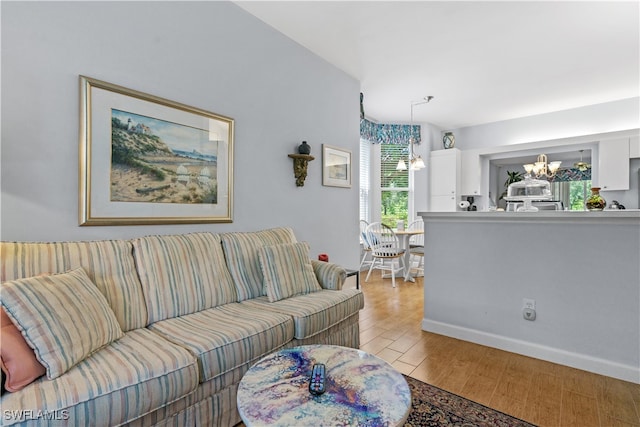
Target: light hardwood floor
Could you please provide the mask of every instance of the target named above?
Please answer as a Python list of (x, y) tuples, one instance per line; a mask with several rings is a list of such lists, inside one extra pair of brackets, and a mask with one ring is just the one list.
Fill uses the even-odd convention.
[(404, 374), (530, 422), (543, 426), (607, 426), (640, 426), (640, 385), (631, 383), (540, 360), (422, 331), (421, 324), (423, 313), (423, 278), (418, 278), (416, 284), (398, 280), (395, 290), (391, 285), (391, 279), (380, 279), (380, 272), (373, 272), (369, 282), (363, 282), (366, 274), (362, 274), (360, 283), (365, 297), (365, 307), (360, 314), (361, 349), (374, 354), (389, 362)]

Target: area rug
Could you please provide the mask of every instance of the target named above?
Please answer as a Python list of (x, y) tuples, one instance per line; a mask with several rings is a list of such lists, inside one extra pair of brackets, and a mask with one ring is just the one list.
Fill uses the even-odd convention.
[(410, 377), (405, 376), (412, 395), (412, 410), (404, 427), (438, 427), (442, 426), (471, 427), (533, 427), (534, 425), (496, 410), (490, 408)]

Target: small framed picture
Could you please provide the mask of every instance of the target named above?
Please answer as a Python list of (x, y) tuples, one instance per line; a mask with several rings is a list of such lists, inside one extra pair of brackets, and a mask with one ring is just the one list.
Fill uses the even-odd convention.
[(326, 186), (350, 188), (351, 186), (351, 151), (332, 146), (323, 143), (322, 158), (322, 173), (323, 185)]

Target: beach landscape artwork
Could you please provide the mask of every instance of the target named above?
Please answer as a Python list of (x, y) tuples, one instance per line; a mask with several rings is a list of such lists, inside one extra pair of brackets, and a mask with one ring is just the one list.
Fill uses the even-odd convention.
[(110, 201), (115, 202), (132, 202), (194, 204), (218, 204), (218, 191), (217, 166), (220, 135), (210, 129), (202, 129), (116, 109), (111, 109), (111, 146)]
[(81, 75), (79, 79), (81, 104), (79, 122), (79, 226), (224, 223), (233, 222), (233, 183), (234, 119), (199, 108)]

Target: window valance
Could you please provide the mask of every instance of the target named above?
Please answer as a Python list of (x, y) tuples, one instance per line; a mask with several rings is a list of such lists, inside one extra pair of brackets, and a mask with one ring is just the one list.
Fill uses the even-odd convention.
[(575, 168), (564, 168), (558, 170), (555, 176), (549, 179), (550, 182), (555, 182), (578, 181), (591, 180), (591, 170), (590, 168), (585, 171), (580, 170)]
[(420, 125), (379, 124), (365, 119), (360, 120), (360, 137), (363, 139), (375, 144), (408, 144), (410, 136), (414, 136), (414, 143), (418, 145), (421, 141), (421, 136)]

